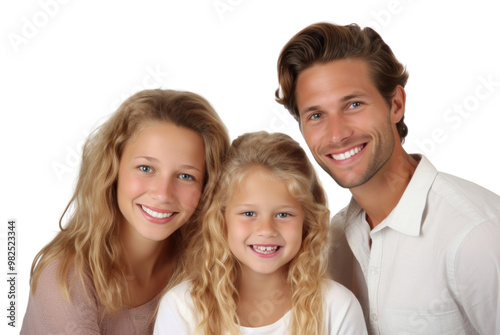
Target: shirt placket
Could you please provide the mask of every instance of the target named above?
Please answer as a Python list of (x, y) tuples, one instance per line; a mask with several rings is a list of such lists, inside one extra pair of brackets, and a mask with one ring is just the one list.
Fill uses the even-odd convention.
[(381, 231), (371, 234), (371, 244), (370, 257), (368, 269), (366, 276), (367, 276), (367, 282), (369, 297), (369, 305), (370, 309), (369, 322), (372, 334), (380, 334), (379, 321), (379, 305), (378, 301), (379, 293), (379, 287), (381, 267), (383, 242), (383, 235)]

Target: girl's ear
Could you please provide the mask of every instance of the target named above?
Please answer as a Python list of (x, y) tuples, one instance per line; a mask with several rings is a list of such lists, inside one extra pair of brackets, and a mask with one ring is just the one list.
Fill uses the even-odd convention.
[(405, 112), (406, 94), (404, 88), (399, 85), (395, 88), (393, 96), (391, 100), (391, 121), (393, 124), (397, 124), (402, 118), (403, 117)]

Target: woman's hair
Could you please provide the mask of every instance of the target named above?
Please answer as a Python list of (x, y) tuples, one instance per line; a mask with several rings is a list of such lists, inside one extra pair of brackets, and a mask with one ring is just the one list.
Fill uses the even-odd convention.
[[(391, 49), (383, 40), (378, 33), (368, 27), (361, 29), (358, 25), (354, 24), (343, 26), (323, 22), (310, 25), (295, 35), (283, 48), (279, 57), (277, 66), (280, 89), (276, 90), (276, 100), (285, 106), (295, 119), (300, 122), (296, 99), (296, 91), (297, 78), (301, 72), (317, 64), (325, 64), (331, 61), (356, 58), (366, 61), (374, 84), (386, 102), (389, 107), (397, 85), (405, 86), (409, 76), (405, 68), (396, 58)], [(402, 143), (408, 132), (403, 118), (396, 124), (397, 128)]]
[(200, 316), (200, 323), (197, 329), (207, 334), (223, 334), (227, 331), (232, 334), (239, 334), (237, 310), (238, 293), (236, 286), (240, 273), (239, 263), (230, 250), (227, 239), (227, 228), (224, 216), (226, 207), (236, 188), (246, 175), (255, 167), (263, 167), (273, 176), (280, 179), (286, 184), (291, 195), (301, 203), (304, 214), (304, 227), (301, 247), (296, 256), (290, 261), (286, 279), (292, 290), (291, 330), (295, 334), (323, 334), (323, 297), (322, 284), (326, 268), (326, 258), (329, 212), (326, 206), (326, 197), (314, 170), (305, 153), (298, 143), (285, 134), (276, 133), (257, 132), (242, 135), (233, 141), (211, 204), (205, 208), (202, 217), (202, 228), (198, 235), (190, 243), (189, 250), (193, 271), (191, 276), (192, 284), (191, 294)]
[[(137, 135), (144, 125), (154, 122), (166, 122), (195, 131), (203, 139), (206, 165), (205, 183), (198, 208), (185, 225), (171, 235), (172, 241), (177, 244), (187, 244), (195, 228), (201, 205), (210, 198), (216, 184), (219, 169), (229, 147), (229, 138), (225, 126), (210, 104), (202, 96), (189, 92), (157, 89), (141, 91), (127, 99), (111, 117), (111, 118), (91, 134), (84, 145), (81, 166), (75, 191), (59, 222), (61, 230), (52, 241), (37, 254), (32, 265), (32, 292), (36, 290), (38, 278), (45, 267), (52, 261), (59, 260), (58, 283), (65, 297), (70, 301), (69, 286), (66, 275), (72, 266), (85, 289), (84, 274), (89, 273), (105, 313), (116, 311), (123, 307), (124, 295), (128, 293), (123, 270), (123, 248), (119, 235), (121, 214), (117, 204), (117, 180), (120, 158), (127, 143)], [(67, 223), (63, 229), (62, 220), (67, 213), (69, 217)], [(178, 262), (182, 253), (178, 253), (175, 261)], [(186, 248), (175, 248), (182, 251)]]

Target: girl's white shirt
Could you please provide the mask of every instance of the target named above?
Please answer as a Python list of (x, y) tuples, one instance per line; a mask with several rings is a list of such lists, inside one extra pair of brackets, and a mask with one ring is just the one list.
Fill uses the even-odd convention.
[[(326, 283), (325, 288), (324, 302), (325, 306), (325, 326), (326, 334), (363, 335), (367, 335), (366, 323), (359, 303), (351, 291), (340, 284), (331, 280), (325, 279)], [(160, 304), (154, 329), (154, 334), (158, 335), (162, 334), (189, 335), (193, 334), (199, 322), (196, 309), (193, 303), (190, 293), (190, 282), (183, 282), (169, 291), (162, 299)], [(287, 334), (287, 329), (290, 318), (290, 310), (278, 321), (270, 325), (255, 328), (245, 327), (240, 327), (241, 334), (264, 335), (272, 335)]]

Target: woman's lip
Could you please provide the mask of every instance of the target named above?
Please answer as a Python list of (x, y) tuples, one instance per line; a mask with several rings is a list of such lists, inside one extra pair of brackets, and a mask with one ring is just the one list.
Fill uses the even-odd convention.
[[(159, 218), (151, 216), (151, 215), (144, 211), (144, 208), (143, 210), (142, 205), (138, 205), (140, 211), (145, 218), (149, 221), (156, 224), (165, 224), (171, 221), (175, 218), (178, 213), (169, 211), (170, 212), (162, 212), (164, 213), (173, 213), (169, 216), (164, 218)], [(152, 209), (150, 207), (146, 206), (145, 207)], [(157, 212), (160, 213), (162, 213), (161, 212)]]
[(143, 206), (149, 209), (158, 213), (166, 214), (170, 213), (174, 213), (174, 211), (172, 211), (164, 209), (160, 209), (155, 207), (149, 206), (143, 204), (139, 204), (139, 206)]

